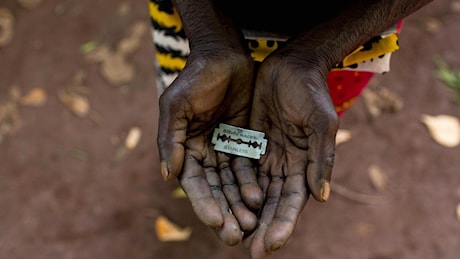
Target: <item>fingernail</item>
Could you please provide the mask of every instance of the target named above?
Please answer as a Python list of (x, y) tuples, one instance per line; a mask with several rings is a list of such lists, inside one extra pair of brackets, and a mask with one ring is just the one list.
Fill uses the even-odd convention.
[(161, 162), (160, 168), (162, 176), (164, 181), (167, 181), (169, 176), (169, 170), (168, 172), (167, 162), (163, 161), (164, 162)]
[(330, 183), (326, 181), (322, 180), (321, 183), (320, 196), (323, 201), (327, 201), (329, 199), (330, 193)]

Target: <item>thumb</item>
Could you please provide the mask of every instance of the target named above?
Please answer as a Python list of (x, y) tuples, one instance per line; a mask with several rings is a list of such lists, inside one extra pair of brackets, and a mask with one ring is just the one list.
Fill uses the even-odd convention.
[(308, 153), (307, 180), (309, 188), (314, 198), (319, 202), (323, 202), (328, 200), (330, 193), (330, 183), (335, 154), (335, 138), (338, 127), (338, 119), (335, 110), (332, 110), (328, 113), (324, 113), (323, 119), (328, 118), (325, 120), (320, 120), (321, 123), (315, 125), (313, 132), (308, 138)]
[(160, 156), (160, 168), (162, 176), (165, 181), (177, 178), (182, 169), (184, 160), (186, 135), (188, 123), (183, 110), (179, 108), (171, 108), (178, 102), (169, 102), (164, 100), (168, 97), (160, 97), (160, 114), (159, 118), (157, 142)]

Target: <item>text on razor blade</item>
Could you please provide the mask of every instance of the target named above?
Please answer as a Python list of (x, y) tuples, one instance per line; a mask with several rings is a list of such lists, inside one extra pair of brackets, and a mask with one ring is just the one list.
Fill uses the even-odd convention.
[(221, 123), (218, 128), (214, 130), (212, 141), (215, 150), (223, 152), (241, 156), (255, 159), (259, 159), (261, 155), (265, 153), (267, 142), (265, 138), (265, 134), (262, 132), (246, 129), (225, 124)]

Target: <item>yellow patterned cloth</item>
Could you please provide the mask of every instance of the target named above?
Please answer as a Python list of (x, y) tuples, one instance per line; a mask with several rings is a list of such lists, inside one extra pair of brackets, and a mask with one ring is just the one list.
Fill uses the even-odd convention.
[[(399, 49), (398, 36), (402, 21), (400, 22), (361, 46), (344, 58), (344, 60), (333, 68), (328, 77), (330, 92), (338, 113), (340, 114), (352, 105), (374, 73), (381, 74), (389, 71), (390, 60), (391, 54)], [(152, 25), (153, 39), (155, 44), (156, 52), (157, 87), (160, 94), (170, 85), (184, 67), (190, 53), (189, 44), (184, 32), (180, 18), (171, 1), (165, 0), (150, 0), (149, 6)], [(271, 53), (278, 48), (284, 45), (287, 40), (279, 37), (268, 37), (246, 32), (242, 30), (254, 61), (261, 62)]]

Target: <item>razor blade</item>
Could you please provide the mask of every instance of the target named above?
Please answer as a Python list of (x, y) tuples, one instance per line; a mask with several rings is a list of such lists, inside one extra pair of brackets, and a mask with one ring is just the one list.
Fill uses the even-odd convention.
[(267, 140), (265, 137), (265, 133), (253, 130), (246, 129), (222, 123), (220, 123), (218, 128), (215, 128), (212, 139), (212, 143), (214, 144), (214, 150), (231, 154), (250, 158), (255, 159), (259, 159), (261, 155), (265, 154), (267, 144)]

